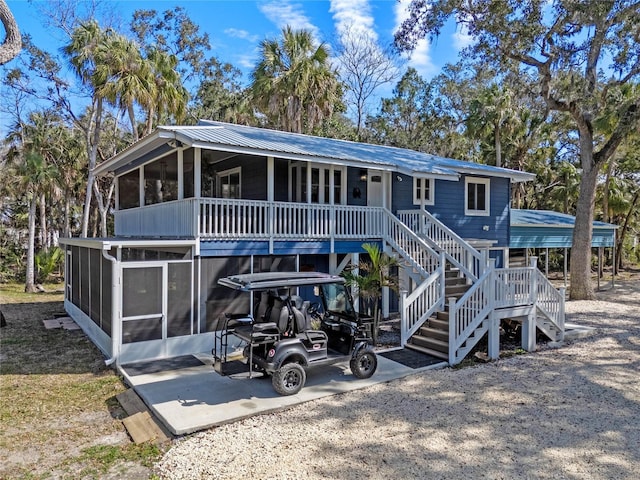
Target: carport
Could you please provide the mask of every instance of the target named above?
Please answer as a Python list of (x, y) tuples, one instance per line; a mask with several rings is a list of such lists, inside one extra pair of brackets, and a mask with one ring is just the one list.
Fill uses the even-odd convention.
[[(510, 239), (509, 246), (510, 250), (519, 249), (524, 249), (526, 258), (529, 249), (545, 249), (545, 275), (548, 276), (549, 264), (549, 249), (564, 249), (563, 257), (564, 263), (563, 275), (565, 287), (567, 283), (567, 267), (568, 251), (571, 247), (575, 222), (575, 217), (568, 214), (546, 210), (512, 209), (510, 219)], [(598, 248), (598, 271), (601, 271), (602, 248), (613, 248), (612, 254), (615, 259), (615, 242), (617, 225), (597, 221), (593, 221), (592, 248)], [(615, 268), (612, 274), (612, 284), (615, 280)], [(600, 278), (598, 274), (598, 289), (600, 286)]]

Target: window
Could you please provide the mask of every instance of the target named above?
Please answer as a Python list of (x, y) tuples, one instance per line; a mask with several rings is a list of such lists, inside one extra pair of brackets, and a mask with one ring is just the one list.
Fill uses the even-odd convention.
[(414, 205), (434, 205), (434, 183), (433, 179), (429, 178), (415, 178), (415, 176), (413, 180), (414, 186), (413, 190), (414, 194), (413, 201)]
[(218, 197), (221, 198), (234, 199), (241, 198), (241, 168), (240, 167), (229, 170), (218, 173), (217, 177), (218, 181)]
[(330, 167), (315, 164), (309, 165), (300, 163), (296, 164), (291, 167), (290, 197), (292, 202), (307, 203), (308, 201), (307, 193), (308, 167), (310, 172), (310, 202), (314, 203), (329, 204), (331, 200), (331, 173), (333, 169), (333, 199), (335, 204), (341, 204), (345, 178), (346, 178), (344, 167)]
[(490, 213), (490, 199), (489, 195), (490, 189), (490, 179), (474, 178), (465, 178), (465, 215), (476, 216), (488, 216)]
[(118, 177), (118, 206), (120, 210), (139, 207), (140, 205), (140, 170), (137, 169)]

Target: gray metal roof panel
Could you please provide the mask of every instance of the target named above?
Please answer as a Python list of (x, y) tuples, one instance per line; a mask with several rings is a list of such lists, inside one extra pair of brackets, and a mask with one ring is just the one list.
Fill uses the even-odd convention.
[(528, 173), (442, 157), (412, 150), (395, 147), (369, 144), (272, 130), (210, 121), (201, 121), (198, 126), (177, 126), (159, 127), (159, 129), (174, 132), (187, 139), (193, 144), (209, 144), (223, 146), (245, 148), (304, 157), (351, 162), (362, 162), (383, 167), (394, 167), (411, 173), (450, 176), (458, 176), (460, 172), (508, 177), (520, 180), (532, 180), (534, 176)]
[[(545, 210), (511, 209), (510, 222), (511, 226), (529, 226), (548, 227), (552, 226), (559, 227), (566, 227), (573, 228), (575, 223), (575, 217), (571, 215), (559, 212)], [(593, 221), (593, 228), (608, 228), (617, 229), (618, 225), (597, 221)]]

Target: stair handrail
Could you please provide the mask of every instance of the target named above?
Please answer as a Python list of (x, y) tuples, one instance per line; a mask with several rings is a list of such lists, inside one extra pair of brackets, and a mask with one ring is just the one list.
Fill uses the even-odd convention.
[(454, 365), (460, 362), (464, 356), (460, 357), (458, 353), (459, 348), (468, 340), (471, 335), (491, 313), (495, 307), (495, 261), (493, 258), (486, 270), (460, 299), (449, 298), (449, 364)]
[[(422, 234), (426, 242), (437, 251), (441, 250), (445, 252), (448, 261), (458, 268), (473, 281), (477, 280), (487, 267), (487, 261), (485, 256), (443, 223), (423, 208), (418, 210), (398, 210), (398, 217), (411, 228), (416, 229), (418, 233)], [(411, 218), (418, 215), (417, 219)]]
[(412, 266), (418, 270), (423, 278), (428, 278), (432, 272), (436, 270), (439, 264), (439, 254), (425, 242), (425, 240), (419, 236), (389, 210), (383, 207), (387, 221), (385, 224), (386, 229), (384, 237), (385, 241), (401, 255)]
[(438, 310), (444, 309), (445, 299), (445, 270), (444, 253), (440, 253), (441, 261), (437, 269), (408, 295), (406, 291), (400, 291), (400, 304), (399, 308), (401, 317), (401, 346), (404, 347), (411, 336), (418, 331), (418, 330), (427, 319)]
[(564, 340), (565, 324), (565, 288), (556, 289), (545, 276), (545, 275), (536, 268), (536, 281), (537, 287), (535, 293), (535, 305), (537, 309), (559, 332), (559, 338), (555, 338), (558, 342)]

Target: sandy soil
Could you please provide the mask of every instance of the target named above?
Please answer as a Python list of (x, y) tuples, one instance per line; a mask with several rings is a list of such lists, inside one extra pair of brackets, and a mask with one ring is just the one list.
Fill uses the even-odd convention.
[(316, 401), (277, 413), (256, 417), (180, 439), (156, 466), (156, 473), (163, 479), (204, 479), (241, 478), (264, 479), (359, 479), (419, 478), (424, 479), (478, 478), (501, 479), (636, 479), (640, 468), (640, 277), (638, 273), (612, 290), (599, 293), (596, 301), (567, 302), (567, 321), (596, 328), (591, 336), (570, 341), (559, 348), (543, 347), (537, 352), (464, 368), (430, 371), (362, 390)]

